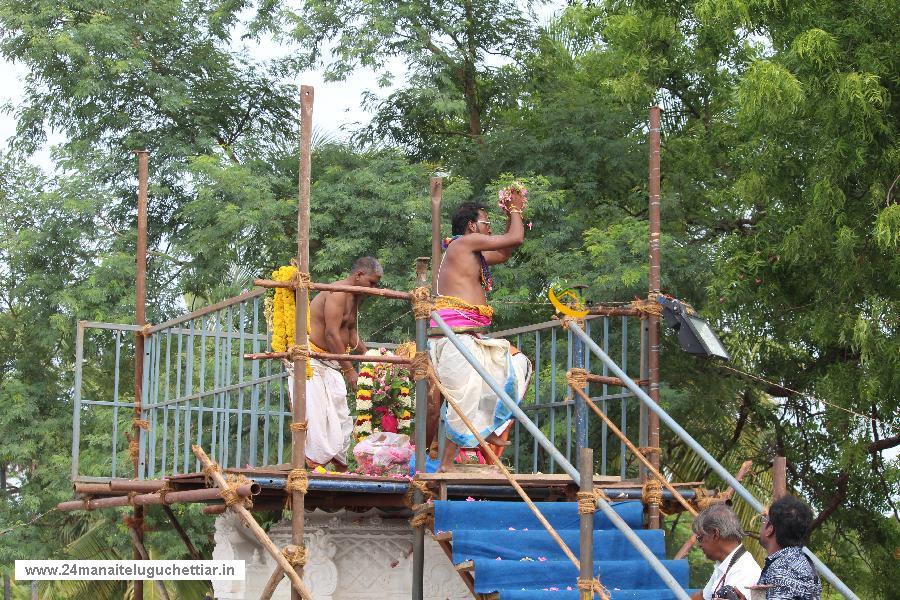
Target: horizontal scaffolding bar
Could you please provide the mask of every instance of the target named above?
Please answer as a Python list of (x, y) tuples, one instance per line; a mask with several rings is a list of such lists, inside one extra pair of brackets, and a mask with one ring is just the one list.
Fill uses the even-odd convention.
[[(383, 288), (379, 288), (338, 284), (328, 284), (311, 282), (309, 285), (309, 289), (320, 291), (331, 291), (375, 296), (401, 300), (412, 300), (412, 294), (409, 292), (405, 292)], [(265, 288), (278, 288), (293, 289), (296, 285), (290, 281), (276, 281), (264, 279), (254, 279), (254, 285)]]
[[(410, 359), (398, 356), (388, 355), (359, 355), (339, 354), (311, 351), (309, 354), (311, 358), (327, 360), (358, 362), (384, 363), (399, 364), (407, 365), (411, 363)], [(287, 352), (262, 352), (260, 353), (248, 353), (243, 355), (243, 358), (251, 360), (257, 360), (289, 358), (291, 355)]]

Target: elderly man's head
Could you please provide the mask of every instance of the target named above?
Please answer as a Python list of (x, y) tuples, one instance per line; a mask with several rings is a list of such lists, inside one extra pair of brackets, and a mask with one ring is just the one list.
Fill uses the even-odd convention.
[(721, 561), (739, 545), (744, 538), (745, 533), (738, 518), (730, 507), (722, 502), (708, 507), (697, 515), (693, 521), (692, 530), (702, 551), (710, 560)]
[(383, 275), (383, 269), (380, 263), (375, 257), (369, 256), (365, 256), (356, 260), (351, 269), (350, 280), (353, 285), (365, 287), (377, 287)]

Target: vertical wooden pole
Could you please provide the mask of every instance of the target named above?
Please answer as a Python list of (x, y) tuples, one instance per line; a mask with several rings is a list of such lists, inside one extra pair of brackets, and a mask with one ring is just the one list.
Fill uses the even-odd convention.
[(431, 261), (432, 271), (432, 292), (437, 295), (437, 281), (441, 260), (441, 214), (442, 192), (442, 177), (432, 177), (430, 181), (431, 212), (432, 226), (432, 257)]
[(786, 457), (780, 456), (776, 456), (774, 459), (772, 468), (773, 484), (773, 500), (776, 500), (786, 495), (787, 495), (787, 484), (786, 461)]
[[(650, 147), (649, 166), (649, 294), (658, 294), (660, 290), (660, 133), (661, 110), (657, 105), (650, 108), (650, 119), (649, 142)], [(648, 356), (648, 376), (650, 384), (650, 397), (654, 402), (659, 403), (659, 368), (660, 334), (658, 317), (651, 315), (647, 318), (649, 351)], [(659, 417), (654, 413), (650, 413), (649, 419), (648, 444), (655, 448), (659, 448)], [(649, 528), (659, 528), (660, 524), (658, 505), (652, 504), (648, 507)], [(659, 468), (660, 453), (656, 452), (651, 455), (651, 461), (654, 467)]]
[[(147, 252), (148, 190), (148, 175), (149, 153), (145, 150), (138, 150), (138, 194), (136, 264), (136, 291), (135, 324), (142, 327), (146, 324), (146, 274)], [(142, 430), (136, 421), (142, 418), (142, 398), (145, 342), (142, 332), (137, 332), (135, 339), (135, 389), (134, 422), (132, 429), (133, 439), (137, 441), (140, 449)], [(133, 515), (138, 544), (143, 544), (144, 539), (143, 526), (144, 510), (142, 506), (134, 506)], [(134, 600), (143, 600), (143, 580), (133, 580)], [(140, 454), (136, 454), (133, 463), (135, 479), (140, 478)], [(137, 560), (143, 559), (138, 545), (134, 545), (133, 558)]]
[[(594, 512), (580, 514), (580, 554), (579, 558), (580, 566), (579, 578), (585, 580), (593, 578), (593, 548)], [(580, 492), (593, 492), (593, 448), (585, 447), (579, 449), (578, 464), (580, 479)], [(580, 595), (582, 600), (593, 600), (593, 592), (589, 590), (583, 590)]]
[[(310, 191), (312, 113), (314, 97), (314, 88), (310, 86), (301, 86), (301, 141), (300, 146), (297, 260), (301, 272), (309, 273)], [(307, 359), (304, 357), (293, 360), (293, 393), (292, 420), (294, 424), (306, 421), (306, 379)], [(295, 297), (296, 307), (295, 316), (295, 343), (302, 347), (308, 345), (307, 316), (309, 288), (301, 286), (296, 290)], [(292, 544), (303, 547), (304, 529), (305, 495), (295, 491), (292, 495)], [(292, 430), (292, 469), (305, 468), (305, 452), (306, 430)], [(303, 566), (299, 564), (293, 567), (299, 578), (303, 577)], [(291, 599), (298, 600), (302, 597), (296, 589), (292, 588)]]
[[(426, 464), (426, 430), (428, 399), (428, 384), (426, 379), (422, 379), (416, 382), (416, 392), (415, 463), (417, 472), (425, 472)], [(414, 529), (412, 599), (421, 600), (424, 596), (424, 526), (419, 526)], [(422, 352), (427, 350), (426, 319), (416, 319), (416, 352)], [(428, 259), (419, 257), (416, 262), (416, 272), (417, 286), (422, 287), (427, 284)], [(413, 500), (415, 505), (421, 504), (424, 500), (421, 492), (415, 490)], [(439, 178), (432, 178), (432, 192), (435, 179), (440, 182)]]

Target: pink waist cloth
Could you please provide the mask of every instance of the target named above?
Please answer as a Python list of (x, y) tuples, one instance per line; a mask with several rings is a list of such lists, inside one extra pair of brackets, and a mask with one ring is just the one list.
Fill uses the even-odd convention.
[[(477, 312), (458, 308), (444, 308), (437, 311), (440, 316), (450, 328), (464, 328), (487, 327), (492, 324), (492, 319), (484, 316)], [(439, 325), (432, 319), (429, 326), (436, 329)]]

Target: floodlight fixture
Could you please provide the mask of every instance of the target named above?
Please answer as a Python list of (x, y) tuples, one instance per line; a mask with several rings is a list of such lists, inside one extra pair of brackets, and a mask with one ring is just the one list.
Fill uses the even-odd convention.
[(730, 357), (708, 322), (697, 316), (695, 311), (688, 305), (674, 298), (658, 295), (657, 300), (663, 308), (663, 315), (668, 325), (677, 332), (679, 344), (685, 352), (706, 358), (718, 358), (728, 361)]

